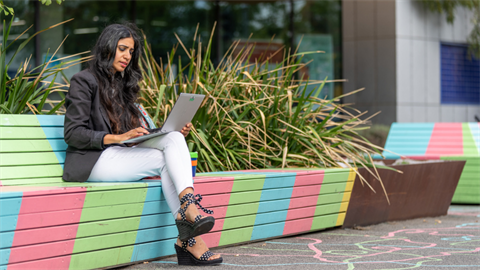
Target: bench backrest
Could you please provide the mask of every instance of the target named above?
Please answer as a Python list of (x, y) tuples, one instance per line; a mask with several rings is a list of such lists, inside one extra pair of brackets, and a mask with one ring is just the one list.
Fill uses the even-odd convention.
[(1, 185), (10, 185), (55, 183), (62, 182), (63, 166), (67, 145), (64, 140), (63, 133), (64, 116), (50, 115), (0, 115), (0, 177)]
[[(2, 114), (0, 117), (0, 185), (15, 185), (36, 184), (59, 183), (63, 182), (62, 178), (63, 172), (63, 166), (65, 159), (65, 152), (67, 145), (64, 140), (64, 116), (52, 115), (6, 115)], [(197, 153), (191, 153), (193, 174), (197, 163)]]
[[(393, 123), (389, 132), (386, 143), (385, 149), (408, 157), (412, 157), (425, 156), (429, 157), (454, 156), (476, 156), (480, 155), (480, 123)], [(399, 156), (386, 151), (382, 152), (386, 158), (399, 158)]]

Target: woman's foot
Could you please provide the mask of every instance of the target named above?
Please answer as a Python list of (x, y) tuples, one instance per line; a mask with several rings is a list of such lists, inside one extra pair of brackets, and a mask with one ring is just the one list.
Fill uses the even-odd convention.
[[(198, 259), (209, 250), (205, 243), (201, 237), (197, 236), (198, 237), (194, 237), (196, 243), (192, 246), (187, 245), (187, 251), (189, 251), (194, 257)], [(220, 258), (222, 257), (218, 254), (214, 254), (214, 255), (208, 258), (207, 261), (210, 261), (215, 260)], [(177, 238), (177, 242), (176, 244), (180, 247), (182, 247), (182, 241), (180, 241), (181, 240)]]

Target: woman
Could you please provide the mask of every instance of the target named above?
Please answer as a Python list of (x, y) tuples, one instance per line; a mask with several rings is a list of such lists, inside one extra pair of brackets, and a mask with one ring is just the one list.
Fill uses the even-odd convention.
[(98, 39), (93, 51), (93, 58), (88, 69), (80, 72), (72, 77), (69, 91), (66, 97), (65, 140), (68, 145), (63, 176), (64, 181), (81, 182), (137, 181), (147, 177), (160, 175), (162, 179), (162, 189), (176, 222), (179, 234), (175, 247), (179, 264), (194, 265), (217, 264), (222, 262), (222, 258), (210, 252), (199, 235), (208, 232), (214, 226), (214, 218), (199, 215), (197, 204), (207, 213), (213, 213), (199, 205), (202, 196), (193, 196), (193, 182), (191, 170), (191, 161), (185, 138), (189, 133), (192, 124), (188, 124), (179, 132), (174, 132), (145, 141), (132, 147), (121, 143), (123, 141), (149, 133), (145, 124), (150, 118), (145, 119), (140, 112), (141, 106), (135, 105), (140, 89), (138, 84), (141, 79), (139, 64), (142, 48), (141, 40), (134, 25), (124, 25), (114, 24), (105, 28)]

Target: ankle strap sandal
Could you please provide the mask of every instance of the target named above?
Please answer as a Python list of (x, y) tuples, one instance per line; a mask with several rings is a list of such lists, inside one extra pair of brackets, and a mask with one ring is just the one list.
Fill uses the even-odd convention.
[(179, 232), (179, 238), (182, 242), (199, 235), (209, 232), (213, 227), (215, 223), (215, 219), (209, 215), (205, 217), (201, 215), (196, 216), (193, 222), (188, 221), (186, 217), (186, 212), (189, 205), (193, 204), (198, 205), (201, 210), (208, 214), (213, 214), (213, 211), (207, 209), (200, 205), (200, 201), (202, 200), (202, 196), (198, 193), (195, 197), (192, 193), (188, 193), (182, 197), (180, 201), (180, 205), (187, 203), (183, 208), (180, 208), (179, 212), (181, 216), (181, 220), (176, 220), (176, 225)]
[(191, 238), (186, 241), (182, 241), (182, 247), (180, 247), (176, 244), (174, 244), (176, 252), (179, 265), (213, 265), (218, 264), (223, 262), (223, 258), (213, 259), (215, 260), (209, 260), (210, 256), (211, 258), (215, 254), (208, 250), (197, 259), (194, 255), (187, 250), (187, 246), (193, 247), (196, 243), (196, 240), (193, 238)]

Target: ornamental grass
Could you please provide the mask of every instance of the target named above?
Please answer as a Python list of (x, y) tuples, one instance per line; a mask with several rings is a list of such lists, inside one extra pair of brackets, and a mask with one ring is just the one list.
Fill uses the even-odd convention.
[[(22, 61), (14, 76), (10, 77), (7, 73), (15, 58), (36, 35), (71, 21), (72, 19), (64, 21), (37, 32), (30, 36), (20, 43), (22, 37), (32, 26), (16, 37), (12, 42), (8, 43), (10, 31), (14, 19), (13, 15), (11, 20), (8, 24), (3, 20), (2, 37), (3, 42), (0, 45), (0, 114), (61, 114), (65, 113), (64, 103), (65, 99), (64, 91), (66, 93), (69, 86), (69, 82), (63, 71), (70, 67), (90, 60), (90, 57), (79, 57), (87, 52), (80, 53), (53, 60), (54, 57), (62, 45), (66, 38), (62, 42), (52, 56), (45, 58), (39, 66), (34, 66), (30, 63), (31, 57)], [(12, 49), (12, 55), (7, 62), (7, 54)], [(58, 95), (57, 99), (51, 99), (54, 92)], [(63, 78), (63, 82), (56, 82), (57, 77)]]
[[(182, 41), (177, 37), (179, 44), (172, 49), (166, 60), (156, 61), (145, 37), (144, 55), (142, 60), (143, 76), (141, 96), (140, 100), (155, 122), (159, 127), (164, 122), (180, 92), (202, 94), (206, 97), (192, 122), (194, 127), (187, 139), (190, 151), (195, 151), (199, 154), (197, 169), (204, 172), (273, 168), (354, 167), (365, 167), (381, 182), (371, 157), (382, 149), (358, 134), (360, 130), (367, 129), (368, 119), (360, 119), (365, 114), (338, 102), (344, 95), (330, 100), (320, 98), (319, 95), (327, 80), (321, 81), (303, 80), (299, 72), (307, 63), (302, 62), (303, 55), (322, 52), (296, 52), (282, 49), (276, 52), (284, 55), (282, 63), (271, 63), (272, 55), (264, 55), (256, 59), (251, 59), (255, 44), (248, 44), (240, 48), (238, 41), (233, 43), (219, 64), (214, 65), (211, 60), (212, 34), (205, 47), (195, 33), (192, 47), (187, 49)], [(184, 50), (189, 59), (189, 63), (183, 67), (180, 60), (174, 61), (178, 49)], [(315, 91), (307, 91), (308, 85), (315, 85)], [(172, 67), (176, 62), (178, 73)], [(363, 89), (348, 94), (353, 94)]]

